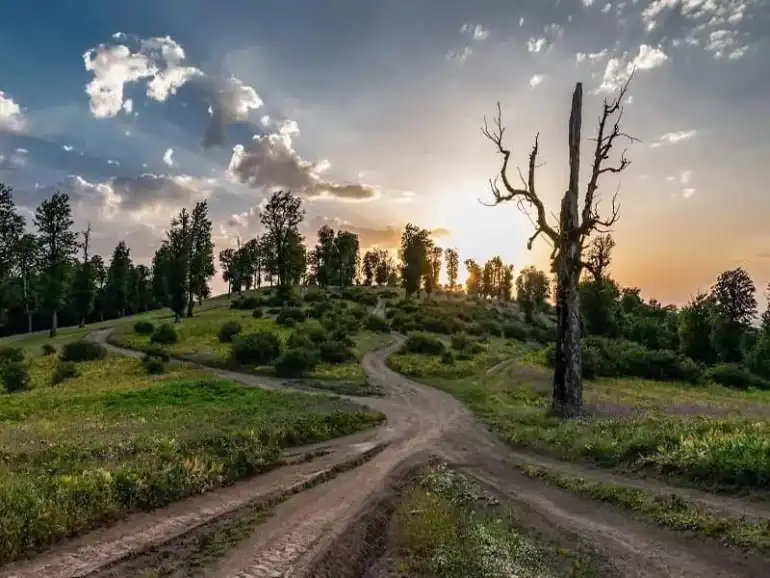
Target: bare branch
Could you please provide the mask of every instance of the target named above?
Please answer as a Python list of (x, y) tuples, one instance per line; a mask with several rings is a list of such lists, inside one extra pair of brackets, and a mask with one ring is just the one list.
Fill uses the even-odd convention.
[[(613, 100), (604, 102), (602, 114), (598, 121), (597, 137), (592, 140), (596, 143), (591, 174), (586, 191), (582, 213), (582, 220), (579, 232), (582, 237), (588, 236), (594, 230), (604, 232), (619, 220), (619, 206), (617, 202), (617, 190), (613, 197), (612, 206), (612, 213), (610, 217), (603, 219), (599, 216), (597, 192), (601, 175), (607, 173), (618, 174), (622, 172), (629, 166), (631, 161), (627, 158), (625, 149), (621, 154), (619, 161), (614, 165), (606, 165), (617, 139), (624, 139), (631, 142), (638, 140), (619, 129), (623, 114), (623, 103), (633, 76), (633, 72)], [(610, 122), (612, 126), (608, 128)]]
[(537, 164), (539, 133), (535, 138), (534, 144), (529, 155), (528, 172), (526, 179), (519, 169), (519, 176), (522, 182), (522, 188), (517, 188), (513, 186), (508, 177), (508, 165), (513, 152), (505, 146), (503, 140), (505, 129), (502, 123), (502, 116), (500, 103), (498, 102), (496, 115), (491, 128), (485, 116), (482, 128), (482, 134), (492, 142), (504, 159), (498, 176), (502, 183), (503, 191), (497, 184), (498, 179), (489, 182), (494, 201), (492, 206), (516, 199), (520, 209), (524, 206), (520, 201), (525, 201), (529, 205), (535, 208), (537, 215), (535, 221), (536, 232), (528, 244), (529, 248), (534, 239), (543, 232), (554, 244), (558, 237), (556, 230), (548, 223), (544, 204), (537, 194), (535, 184), (535, 175)]

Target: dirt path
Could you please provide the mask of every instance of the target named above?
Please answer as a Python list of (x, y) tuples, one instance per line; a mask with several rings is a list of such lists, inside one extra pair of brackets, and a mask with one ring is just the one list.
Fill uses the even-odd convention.
[[(83, 576), (113, 560), (162, 542), (223, 513), (302, 481), (381, 443), (388, 446), (366, 463), (326, 483), (307, 490), (278, 505), (271, 518), (206, 575), (223, 578), (306, 577), (328, 549), (348, 539), (347, 528), (364, 514), (385, 490), (388, 476), (403, 464), (421, 455), (436, 454), (465, 470), (523, 514), (523, 522), (546, 534), (575, 536), (599, 551), (621, 577), (697, 577), (701, 578), (766, 576), (768, 561), (724, 548), (713, 542), (692, 539), (637, 522), (612, 507), (581, 498), (529, 478), (511, 466), (523, 456), (512, 451), (474, 422), (469, 411), (448, 394), (410, 381), (387, 368), (384, 360), (404, 341), (400, 336), (392, 345), (363, 357), (362, 365), (370, 380), (388, 393), (383, 399), (357, 398), (358, 402), (385, 412), (389, 423), (374, 431), (325, 444), (333, 452), (311, 462), (289, 466), (229, 488), (187, 500), (155, 512), (133, 516), (124, 523), (84, 537), (1, 576), (65, 578)], [(251, 386), (273, 388), (286, 386), (261, 377), (214, 369), (206, 371)], [(108, 346), (113, 351), (133, 356), (142, 354)], [(99, 332), (92, 337), (105, 342), (108, 332)], [(561, 464), (577, 472), (577, 466)]]

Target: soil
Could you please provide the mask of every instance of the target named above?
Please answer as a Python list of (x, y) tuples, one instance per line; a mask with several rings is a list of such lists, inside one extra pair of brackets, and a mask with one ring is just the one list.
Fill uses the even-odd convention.
[[(578, 541), (599, 554), (606, 575), (628, 578), (697, 577), (702, 578), (767, 576), (770, 559), (724, 547), (713, 541), (691, 538), (635, 521), (615, 508), (548, 486), (517, 471), (512, 465), (525, 459), (533, 464), (533, 456), (515, 453), (474, 421), (469, 411), (449, 394), (413, 382), (387, 368), (384, 360), (404, 342), (401, 336), (393, 344), (363, 357), (362, 364), (371, 384), (387, 392), (383, 398), (350, 398), (386, 413), (388, 424), (375, 430), (327, 443), (313, 449), (329, 452), (311, 461), (290, 465), (242, 483), (184, 501), (150, 513), (137, 514), (112, 527), (83, 536), (33, 560), (0, 573), (0, 577), (63, 577), (87, 576), (117, 561), (162, 544), (210, 521), (299, 484), (343, 461), (353, 459), (378, 445), (388, 445), (367, 462), (328, 481), (301, 492), (274, 507), (273, 515), (205, 574), (212, 577), (233, 578), (336, 576), (381, 576), (384, 568), (382, 547), (377, 542), (389, 517), (387, 503), (398, 480), (408, 479), (410, 470), (434, 455), (456, 465), (513, 508), (522, 524), (552, 538)], [(752, 517), (767, 517), (767, 511), (753, 502), (711, 495), (698, 498), (731, 512), (741, 511)], [(257, 376), (216, 369), (206, 371), (253, 387), (286, 388), (285, 383)], [(695, 496), (691, 491), (668, 487), (656, 481), (636, 480), (634, 484), (646, 490)], [(578, 475), (599, 473), (576, 464), (559, 464), (559, 469)], [(109, 345), (110, 350), (132, 356), (141, 354)], [(105, 343), (109, 332), (97, 332), (91, 337)]]

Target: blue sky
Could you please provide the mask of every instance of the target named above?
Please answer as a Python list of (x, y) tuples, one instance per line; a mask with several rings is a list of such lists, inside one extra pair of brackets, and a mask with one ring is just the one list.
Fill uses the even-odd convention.
[(632, 163), (619, 182), (608, 178), (601, 187), (608, 195), (621, 184), (622, 219), (617, 226), (616, 278), (666, 301), (681, 302), (730, 266), (745, 265), (761, 287), (770, 282), (770, 200), (766, 183), (770, 182), (770, 0), (593, 0), (491, 0), (267, 1), (140, 0), (127, 3), (28, 0), (4, 6), (0, 29), (0, 179), (14, 187), (17, 201), (30, 210), (57, 188), (72, 195), (78, 227), (92, 221), (98, 250), (108, 254), (120, 238), (128, 242), (137, 261), (149, 258), (172, 214), (202, 198), (209, 198), (219, 248), (260, 232), (255, 210), (271, 188), (288, 187), (306, 198), (308, 235), (326, 221), (358, 231), (364, 245), (392, 246), (407, 220), (434, 230), (438, 243), (482, 260), (499, 254), (519, 268), (529, 263), (545, 264), (548, 246), (525, 247), (531, 224), (513, 205), (486, 208), (477, 199), (490, 198), (486, 182), (500, 168), (493, 148), (478, 131), (482, 120), (500, 99), (515, 159), (523, 163), (535, 133), (540, 132), (542, 166), (538, 173), (540, 195), (555, 210), (566, 183), (566, 121), (570, 95), (576, 81), (585, 83), (584, 135), (591, 135), (601, 102), (636, 67), (623, 127), (642, 141), (628, 148)]

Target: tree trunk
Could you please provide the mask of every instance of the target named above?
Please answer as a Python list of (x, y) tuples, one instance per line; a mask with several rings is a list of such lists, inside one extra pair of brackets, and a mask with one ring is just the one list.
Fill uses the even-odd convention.
[(561, 236), (558, 241), (557, 282), (556, 306), (558, 323), (553, 387), (552, 412), (563, 418), (571, 418), (579, 415), (582, 407), (582, 360), (580, 344), (580, 306), (578, 284), (581, 268), (580, 216), (578, 210), (579, 167), (580, 153), (580, 138), (582, 119), (582, 84), (578, 83), (573, 96), (569, 127), (569, 158), (570, 170), (569, 187), (562, 200), (560, 218), (560, 226)]
[(58, 317), (58, 311), (54, 310), (52, 313), (51, 323), (51, 327), (49, 331), (49, 338), (53, 338), (57, 335)]
[(85, 317), (81, 316), (79, 323), (79, 328), (84, 328), (86, 324), (86, 322)]
[(33, 327), (33, 314), (28, 310), (26, 314), (27, 318), (27, 331), (28, 333), (32, 333)]

